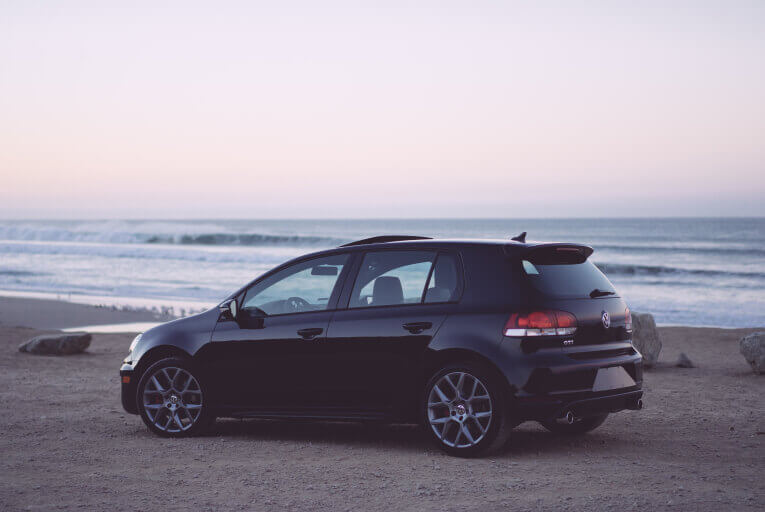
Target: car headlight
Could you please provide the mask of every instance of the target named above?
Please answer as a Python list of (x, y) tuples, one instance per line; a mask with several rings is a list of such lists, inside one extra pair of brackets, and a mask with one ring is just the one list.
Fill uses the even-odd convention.
[(142, 332), (141, 334), (138, 334), (131, 343), (129, 347), (129, 353), (132, 353), (135, 348), (140, 340), (142, 336)]

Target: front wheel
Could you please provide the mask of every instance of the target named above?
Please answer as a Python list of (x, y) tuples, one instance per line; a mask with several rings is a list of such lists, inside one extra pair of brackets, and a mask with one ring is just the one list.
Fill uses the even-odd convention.
[(204, 389), (191, 364), (186, 360), (179, 358), (166, 358), (155, 363), (145, 371), (139, 382), (137, 390), (137, 403), (141, 418), (150, 430), (160, 435), (170, 437), (180, 437), (198, 434), (204, 431), (214, 420), (204, 396)]
[(508, 424), (504, 396), (502, 389), (493, 373), (483, 365), (475, 363), (464, 363), (445, 366), (433, 375), (426, 386), (424, 405), (425, 424), (432, 437), (442, 450), (452, 455), (464, 457), (472, 457), (503, 446), (510, 428)]
[(551, 432), (564, 435), (581, 435), (591, 431), (597, 428), (604, 423), (608, 416), (608, 412), (604, 414), (575, 419), (573, 423), (569, 424), (564, 422), (559, 422), (555, 420), (540, 422), (544, 427)]

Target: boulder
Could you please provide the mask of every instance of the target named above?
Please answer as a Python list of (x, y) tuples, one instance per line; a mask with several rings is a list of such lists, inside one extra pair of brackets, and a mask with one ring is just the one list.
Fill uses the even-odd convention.
[(74, 333), (63, 333), (37, 336), (19, 346), (19, 351), (22, 352), (40, 355), (67, 355), (80, 353), (85, 351), (91, 343), (91, 334), (84, 332), (76, 332)]
[(765, 332), (757, 332), (743, 337), (740, 341), (740, 352), (751, 366), (754, 372), (761, 375), (765, 375)]
[(662, 346), (653, 316), (648, 313), (640, 313), (632, 312), (633, 333), (632, 338), (634, 345), (643, 356), (643, 365), (648, 368), (652, 367), (657, 363)]
[(681, 368), (695, 368), (695, 366), (688, 356), (684, 353), (681, 353), (679, 356), (675, 366)]

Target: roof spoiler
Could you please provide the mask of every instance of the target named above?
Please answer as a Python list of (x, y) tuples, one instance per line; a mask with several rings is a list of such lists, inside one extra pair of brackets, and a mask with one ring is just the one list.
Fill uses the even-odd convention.
[(537, 264), (574, 264), (583, 263), (594, 252), (593, 248), (585, 245), (566, 243), (545, 243), (524, 248), (519, 252), (523, 258)]

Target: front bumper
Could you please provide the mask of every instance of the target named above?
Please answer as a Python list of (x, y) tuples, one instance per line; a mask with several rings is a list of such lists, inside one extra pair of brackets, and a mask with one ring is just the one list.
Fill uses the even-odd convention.
[[(139, 414), (137, 406), (137, 400), (136, 396), (137, 384), (136, 374), (133, 365), (124, 363), (119, 371), (121, 384), (121, 400), (123, 408), (125, 411), (131, 414)], [(126, 378), (127, 377), (128, 382), (125, 382)]]

